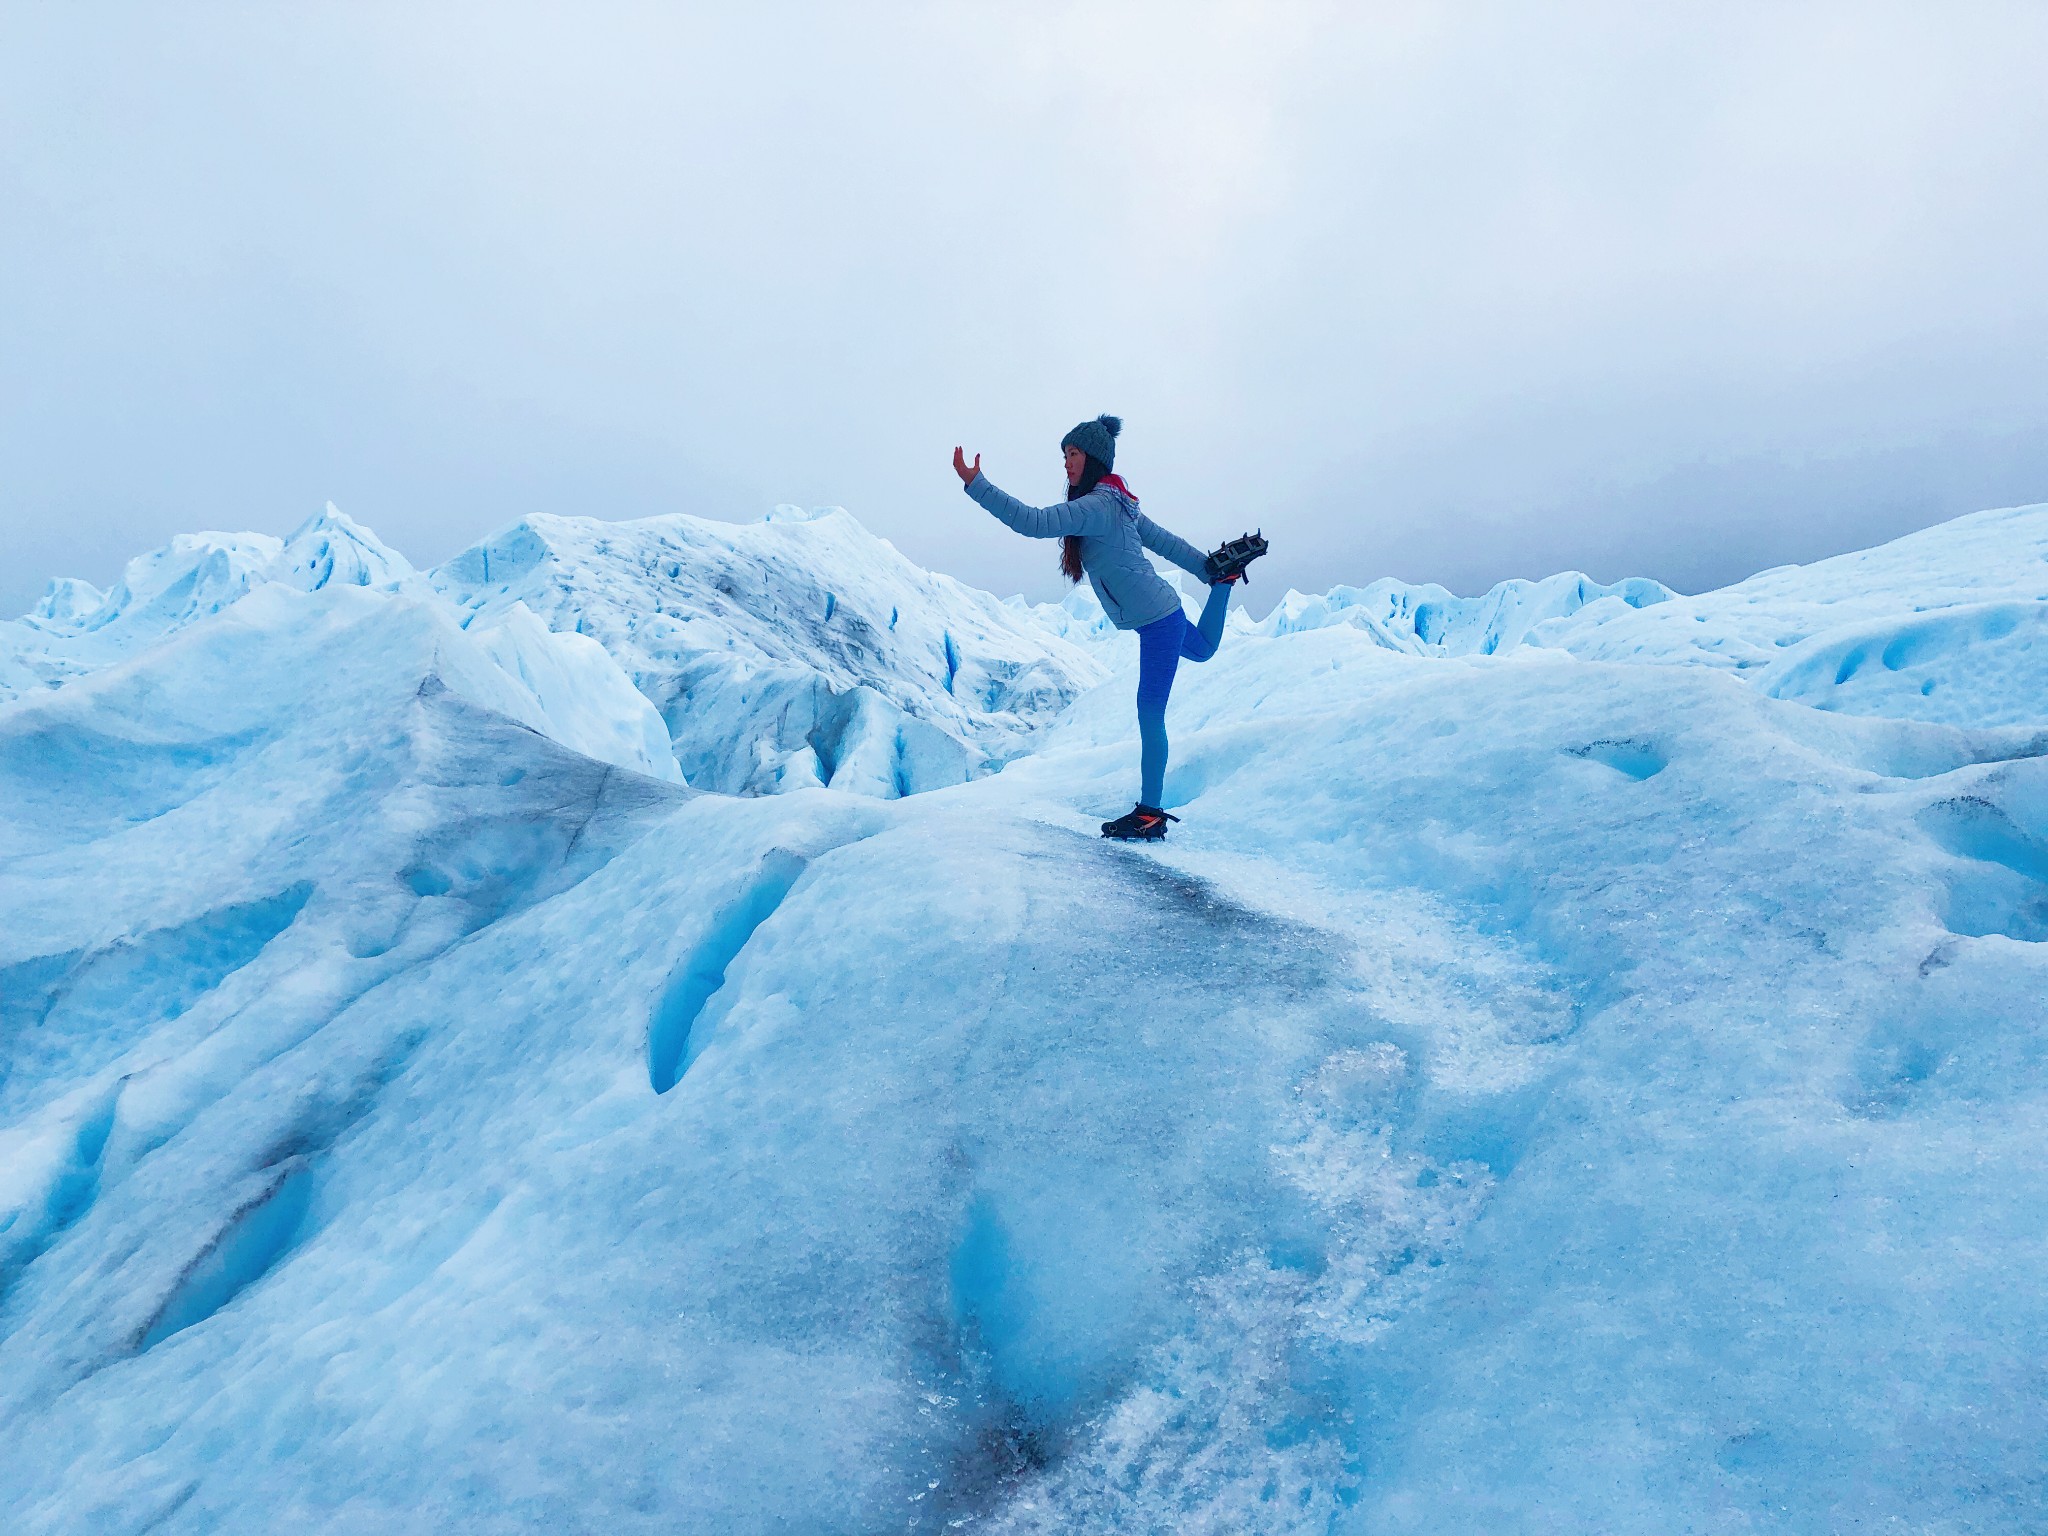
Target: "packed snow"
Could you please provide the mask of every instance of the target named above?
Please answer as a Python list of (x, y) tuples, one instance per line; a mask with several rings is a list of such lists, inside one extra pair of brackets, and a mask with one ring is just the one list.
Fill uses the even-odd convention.
[(0, 1506), (23, 1532), (407, 1531), (2036, 1532), (2048, 1507), (2048, 1164), (2048, 698), (2039, 669), (2048, 601), (2048, 506), (1969, 517), (1885, 547), (1696, 596), (1564, 575), (1471, 599), (1391, 582), (1286, 600), (1176, 684), (1167, 844), (1134, 849), (1095, 837), (1135, 787), (1131, 646), (1087, 608), (1005, 603), (918, 571), (839, 512), (745, 526), (531, 519), (424, 575), (335, 518), (283, 544), (205, 535), (133, 565), (113, 594), (59, 582), (0, 648), (16, 696), (0, 715)]

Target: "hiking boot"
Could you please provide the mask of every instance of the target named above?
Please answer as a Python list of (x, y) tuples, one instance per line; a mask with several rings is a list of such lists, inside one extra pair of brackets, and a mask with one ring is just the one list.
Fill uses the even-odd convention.
[(1207, 579), (1211, 585), (1247, 580), (1246, 569), (1251, 562), (1267, 553), (1269, 545), (1260, 533), (1255, 532), (1227, 542), (1207, 556)]
[(1161, 810), (1139, 803), (1126, 815), (1102, 824), (1101, 835), (1105, 838), (1124, 840), (1159, 840), (1165, 837), (1167, 822), (1176, 822), (1180, 819)]

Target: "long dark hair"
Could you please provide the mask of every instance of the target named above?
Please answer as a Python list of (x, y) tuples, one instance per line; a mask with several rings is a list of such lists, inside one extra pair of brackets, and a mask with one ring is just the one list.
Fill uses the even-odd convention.
[[(1084, 455), (1085, 462), (1080, 481), (1069, 487), (1066, 499), (1071, 501), (1091, 493), (1109, 473), (1109, 468), (1093, 455)], [(1077, 535), (1066, 535), (1061, 542), (1060, 568), (1071, 583), (1079, 584), (1085, 574), (1081, 553), (1082, 538)]]

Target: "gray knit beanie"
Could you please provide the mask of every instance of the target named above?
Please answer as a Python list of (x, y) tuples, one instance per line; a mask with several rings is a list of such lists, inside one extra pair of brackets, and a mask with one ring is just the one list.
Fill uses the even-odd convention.
[(1076, 447), (1097, 460), (1108, 470), (1114, 468), (1115, 444), (1122, 425), (1120, 418), (1106, 414), (1079, 424), (1061, 440), (1061, 448)]

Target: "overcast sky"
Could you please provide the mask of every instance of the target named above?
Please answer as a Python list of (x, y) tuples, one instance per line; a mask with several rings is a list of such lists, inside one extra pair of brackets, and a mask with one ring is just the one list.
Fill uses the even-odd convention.
[(1392, 575), (1475, 591), (1511, 574), (1653, 575), (1687, 591), (1878, 540), (1961, 511), (2048, 496), (2048, 5), (1974, 5), (1008, 4), (61, 4), (0, 0), (0, 612), (19, 613), (56, 572), (110, 582), (127, 556), (194, 527), (285, 531), (331, 499), (422, 565), (535, 510), (618, 518), (676, 511), (747, 520), (778, 502), (843, 505), (918, 561), (1002, 593), (1056, 594), (1053, 554), (1009, 535), (961, 495), (947, 461), (963, 441), (1006, 490), (1055, 500), (1059, 436), (1084, 414), (1125, 415), (1120, 466), (1153, 515), (1203, 545), (1263, 525), (1276, 550), (1252, 597)]

